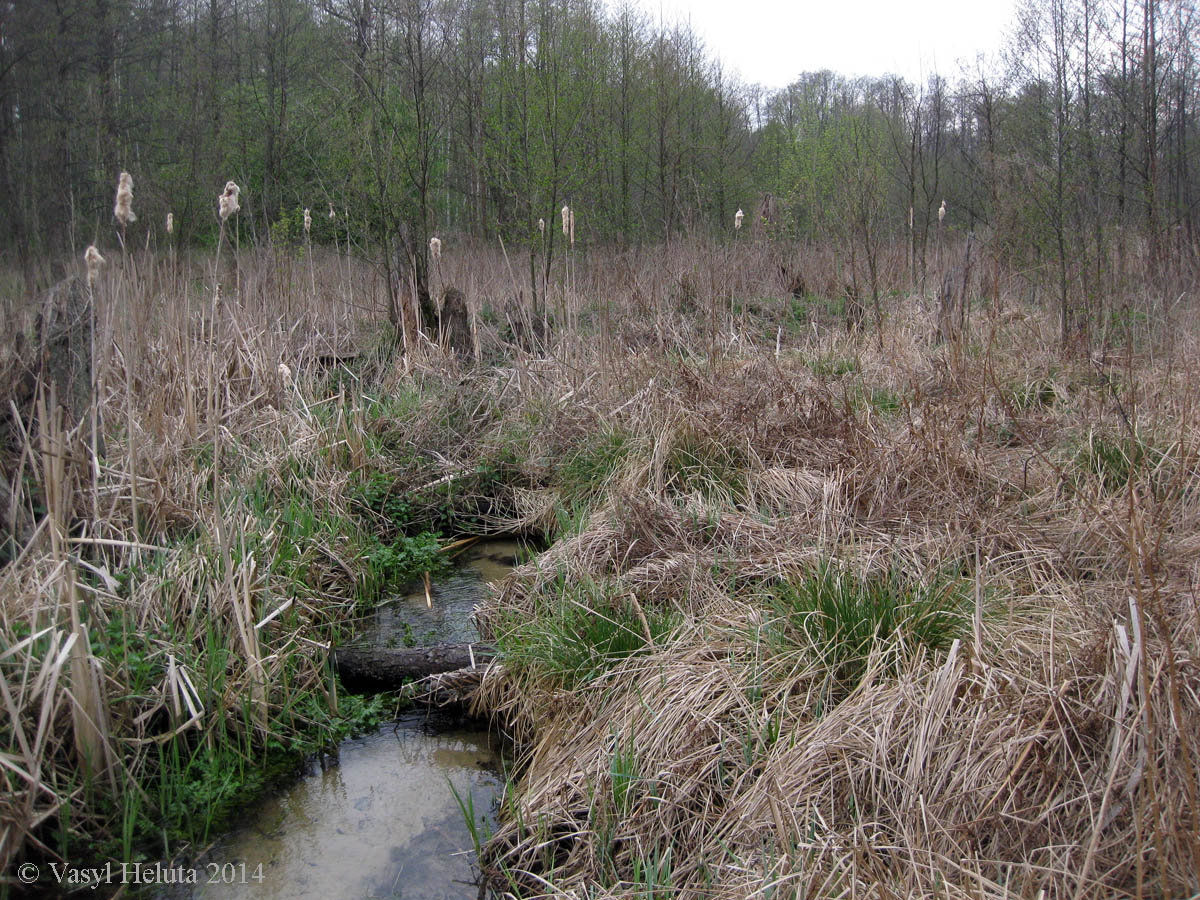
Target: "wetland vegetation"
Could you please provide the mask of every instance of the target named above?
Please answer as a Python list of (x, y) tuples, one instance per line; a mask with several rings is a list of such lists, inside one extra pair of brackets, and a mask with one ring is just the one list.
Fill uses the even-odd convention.
[[(954, 79), (847, 78), (819, 71), (771, 92), (732, 79), (690, 31), (582, 0), (218, 0), (61, 3), (0, 3), (0, 770), (0, 893), (41, 895), (52, 883), (20, 884), (21, 864), (176, 863), (233, 840), (241, 818), (315, 782), (294, 777), (317, 760), (396, 750), (386, 723), (415, 721), (398, 696), (349, 694), (336, 676), (334, 648), (372, 632), (402, 647), (478, 635), (496, 655), (459, 685), (466, 709), (514, 749), (494, 803), (473, 788), (483, 731), (448, 748), (461, 844), (494, 896), (743, 900), (748, 897), (1181, 898), (1200, 892), (1200, 474), (1196, 28), (1186, 3), (1026, 3), (1005, 59)], [(487, 591), (450, 598), (465, 538), (522, 540)], [(373, 896), (406, 888), (385, 878), (344, 889)]]

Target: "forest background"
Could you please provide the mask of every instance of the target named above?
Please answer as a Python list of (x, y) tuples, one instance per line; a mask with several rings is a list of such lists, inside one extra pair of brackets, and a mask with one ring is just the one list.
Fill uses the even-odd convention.
[(556, 225), (562, 205), (575, 209), (579, 245), (645, 245), (689, 235), (730, 234), (739, 208), (756, 234), (835, 245), (843, 254), (839, 277), (857, 289), (878, 291), (879, 248), (900, 245), (915, 285), (946, 236), (974, 232), (984, 239), (991, 259), (1046, 290), (1059, 308), (1063, 337), (1087, 327), (1128, 282), (1191, 269), (1197, 220), (1197, 54), (1194, 6), (1168, 0), (1051, 0), (1022, 6), (1000, 59), (916, 85), (900, 77), (847, 78), (829, 71), (803, 73), (780, 91), (740, 83), (687, 26), (657, 23), (636, 8), (576, 0), (64, 0), (0, 5), (0, 247), (29, 293), (62, 275), (53, 266), (108, 231), (116, 172), (134, 173), (141, 218), (130, 239), (162, 246), (169, 211), (179, 245), (212, 247), (217, 241), (216, 195), (230, 178), (244, 190), (236, 238), (300, 244), (305, 207), (314, 210), (313, 242), (350, 245), (393, 283), (407, 248), (422, 290), (428, 282), (428, 239), (435, 234), (505, 243), (548, 272), (565, 242)]

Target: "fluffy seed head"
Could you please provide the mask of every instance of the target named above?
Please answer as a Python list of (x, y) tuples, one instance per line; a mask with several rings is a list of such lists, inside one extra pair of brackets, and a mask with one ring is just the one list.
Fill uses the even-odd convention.
[(538, 218), (538, 228), (540, 233), (544, 234), (545, 228), (545, 220), (542, 218)]
[(740, 207), (735, 214), (735, 231), (741, 229), (744, 217), (744, 212)]
[(569, 216), (569, 243), (573, 246), (575, 242), (575, 220), (574, 211), (570, 209)]
[(226, 184), (224, 191), (219, 198), (219, 215), (222, 222), (224, 222), (231, 216), (237, 213), (240, 209), (239, 199), (240, 189), (234, 182), (230, 181)]
[(334, 220), (336, 218), (336, 214), (332, 202), (329, 202), (329, 209), (328, 216), (330, 220)]
[(292, 376), (292, 371), (285, 363), (280, 362), (278, 366), (278, 371), (282, 380), (285, 384), (290, 383)]
[(440, 259), (442, 246), (441, 240), (436, 236), (430, 238), (430, 244), (429, 244), (431, 256), (434, 260)]
[(303, 225), (304, 231), (306, 235), (310, 233), (312, 220), (309, 207), (304, 209)]
[(563, 235), (567, 236), (569, 232), (569, 222), (570, 210), (569, 206), (564, 205), (561, 211)]
[(166, 219), (166, 230), (168, 234), (173, 234), (174, 228), (174, 217), (172, 212), (168, 212)]
[(114, 208), (114, 216), (122, 226), (126, 226), (135, 221), (137, 217), (133, 212), (131, 207), (132, 201), (132, 192), (133, 184), (131, 175), (127, 172), (122, 171), (119, 176), (119, 180)]
[(87, 277), (89, 284), (93, 283), (99, 275), (100, 269), (106, 262), (94, 244), (87, 247), (84, 256), (85, 263), (87, 271)]
[(940, 225), (945, 217), (947, 211), (946, 206), (945, 200), (943, 199), (939, 208), (938, 213), (938, 219)]

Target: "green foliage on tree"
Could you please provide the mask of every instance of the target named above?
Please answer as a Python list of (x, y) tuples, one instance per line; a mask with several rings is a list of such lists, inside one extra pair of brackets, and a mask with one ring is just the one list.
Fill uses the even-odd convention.
[(36, 255), (66, 250), (109, 229), (115, 176), (125, 168), (136, 178), (134, 240), (162, 241), (165, 214), (174, 212), (179, 243), (215, 244), (217, 194), (230, 178), (242, 187), (241, 238), (265, 242), (304, 206), (314, 211), (313, 242), (355, 246), (377, 260), (394, 285), (412, 279), (427, 294), (429, 236), (450, 232), (504, 241), (516, 256), (527, 254), (535, 292), (563, 252), (560, 207), (575, 209), (577, 244), (656, 242), (683, 233), (732, 235), (732, 215), (741, 207), (756, 237), (836, 242), (848, 282), (872, 285), (875, 252), (889, 242), (906, 246), (914, 284), (921, 284), (948, 237), (976, 231), (994, 256), (1054, 287), (1067, 330), (1087, 321), (1092, 304), (1137, 265), (1161, 270), (1188, 246), (1200, 222), (1195, 17), (1174, 16), (1155, 3), (1102, 9), (1092, 0), (1031, 0), (1018, 12), (1015, 35), (1001, 62), (951, 81), (936, 75), (919, 85), (892, 77), (849, 79), (828, 71), (804, 73), (778, 91), (739, 83), (685, 25), (657, 24), (630, 5), (609, 9), (594, 0), (208, 0), (66, 0), (0, 5), (0, 200), (7, 251), (31, 273)]

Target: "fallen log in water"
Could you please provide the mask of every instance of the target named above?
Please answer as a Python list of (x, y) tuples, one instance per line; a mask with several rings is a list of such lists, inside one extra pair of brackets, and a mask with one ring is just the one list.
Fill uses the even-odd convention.
[(480, 687), (484, 679), (494, 672), (494, 667), (500, 664), (494, 662), (489, 664), (432, 675), (409, 684), (401, 691), (401, 696), (419, 706), (442, 709), (455, 708), (469, 713), (472, 698)]
[(334, 659), (335, 668), (345, 687), (352, 691), (387, 691), (400, 689), (406, 681), (425, 678), (432, 675), (484, 665), (494, 657), (494, 651), (489, 645), (477, 643), (464, 643), (412, 648), (367, 648), (345, 647), (335, 650)]

